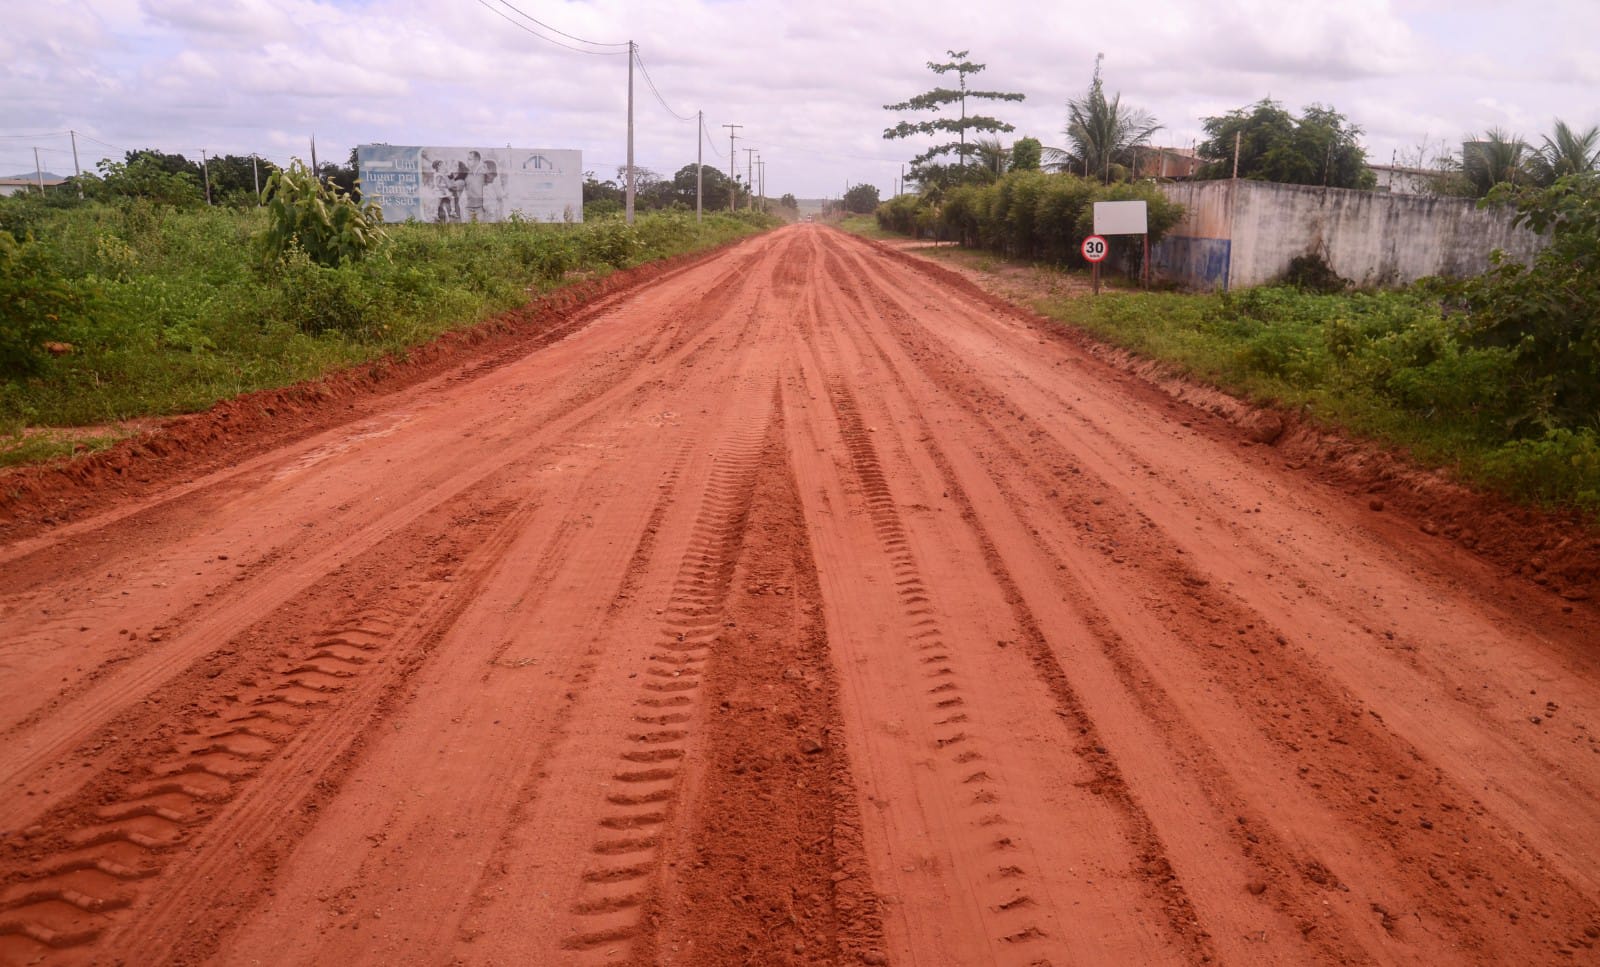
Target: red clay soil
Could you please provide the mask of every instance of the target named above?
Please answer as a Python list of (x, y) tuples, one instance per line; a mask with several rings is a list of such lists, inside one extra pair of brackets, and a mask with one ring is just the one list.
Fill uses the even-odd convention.
[(705, 964), (1586, 963), (1600, 936), (1600, 660), (1582, 530), (1535, 570), (1567, 598), (1509, 572), (1488, 550), (1547, 541), (1549, 521), (1452, 519), (1423, 475), (1393, 476), (1379, 512), (1368, 489), (1400, 465), (1278, 426), (1202, 390), (1161, 381), (918, 260), (809, 224), (779, 231), (506, 327), (479, 351), (458, 346), (375, 388), (363, 373), (243, 404), (237, 433), (214, 413), (95, 464), (76, 483), (48, 470), (14, 500), (0, 570), (0, 963)]

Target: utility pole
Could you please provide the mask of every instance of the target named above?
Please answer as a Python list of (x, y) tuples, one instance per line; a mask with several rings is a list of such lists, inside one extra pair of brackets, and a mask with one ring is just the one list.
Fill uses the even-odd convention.
[(746, 148), (747, 158), (747, 210), (753, 209), (754, 202), (753, 169), (753, 160), (754, 153), (759, 149), (751, 148)]
[(209, 181), (208, 160), (206, 150), (202, 148), (202, 168), (206, 199), (208, 205), (212, 204), (211, 188)]
[(723, 124), (722, 126), (730, 130), (730, 163), (729, 180), (730, 188), (729, 209), (730, 213), (734, 211), (736, 206), (737, 187), (736, 174), (736, 151), (734, 145), (736, 137), (735, 131), (744, 126), (735, 124)]
[(900, 176), (898, 185), (897, 196), (904, 193), (905, 189), (905, 164), (901, 162), (900, 169)]
[(45, 190), (42, 174), (42, 168), (39, 158), (39, 149), (34, 146), (33, 151), (36, 164), (36, 180), (42, 197)]
[(258, 208), (262, 204), (257, 155), (253, 153), (251, 157), (252, 163), (253, 178), (255, 189), (258, 199)]
[(625, 200), (625, 220), (628, 225), (634, 224), (635, 194), (634, 141), (634, 111), (633, 70), (636, 45), (630, 40), (628, 44), (627, 138), (627, 174)]
[(766, 162), (763, 160), (756, 160), (757, 174), (758, 195), (759, 199), (758, 210), (765, 214), (765, 166)]
[(312, 163), (312, 171), (315, 179), (320, 184), (321, 180), (320, 171), (317, 161), (315, 143), (314, 132), (311, 136), (310, 144)]
[(74, 164), (75, 177), (77, 180), (79, 197), (83, 198), (83, 190), (81, 180), (82, 175), (76, 143), (75, 135), (75, 131), (69, 130), (69, 134), (71, 141)]
[(703, 109), (697, 112), (697, 154), (696, 177), (696, 204), (697, 224), (702, 220), (703, 198), (703, 154), (704, 138)]
[(1237, 180), (1239, 167), (1239, 159), (1241, 147), (1242, 129), (1236, 131), (1235, 146), (1235, 154), (1232, 175), (1233, 180)]

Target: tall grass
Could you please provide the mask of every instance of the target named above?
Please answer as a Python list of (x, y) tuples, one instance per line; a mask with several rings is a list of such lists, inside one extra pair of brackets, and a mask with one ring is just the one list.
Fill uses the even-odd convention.
[(715, 214), (700, 222), (683, 213), (642, 214), (631, 228), (616, 218), (580, 224), (391, 225), (391, 242), (379, 256), (333, 269), (319, 266), (297, 253), (263, 264), (255, 239), (265, 223), (257, 210), (175, 209), (141, 202), (50, 207), (0, 202), (0, 229), (14, 238), (0, 306), (0, 349), (9, 332), (21, 340), (23, 357), (0, 356), (0, 434), (10, 435), (10, 458), (0, 435), (0, 464), (40, 456), (37, 434), (22, 438), (23, 428), (99, 426), (138, 417), (194, 411), (237, 393), (287, 384), (422, 343), (449, 329), (467, 326), (574, 279), (713, 246), (771, 226), (762, 216)]

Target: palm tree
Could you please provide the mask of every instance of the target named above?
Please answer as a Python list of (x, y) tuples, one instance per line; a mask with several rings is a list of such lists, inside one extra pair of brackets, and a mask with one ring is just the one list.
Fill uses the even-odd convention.
[(998, 137), (977, 137), (973, 144), (972, 152), (978, 165), (998, 176), (1004, 173), (1009, 162), (1011, 150), (1003, 145)]
[(1553, 177), (1593, 171), (1600, 166), (1600, 126), (1594, 126), (1582, 133), (1576, 132), (1563, 121), (1556, 120), (1553, 137), (1545, 137), (1542, 153)]
[(1485, 195), (1498, 183), (1524, 184), (1537, 183), (1543, 174), (1544, 158), (1517, 135), (1508, 135), (1500, 128), (1490, 128), (1480, 140), (1463, 144), (1462, 170), (1480, 196)]
[(1113, 166), (1132, 169), (1134, 149), (1147, 143), (1153, 134), (1162, 127), (1148, 112), (1120, 106), (1120, 93), (1107, 100), (1100, 74), (1100, 65), (1103, 55), (1098, 55), (1092, 82), (1083, 99), (1073, 99), (1068, 101), (1068, 123), (1064, 133), (1072, 146), (1070, 166), (1060, 165), (1063, 169), (1095, 177), (1108, 184), (1112, 180)]

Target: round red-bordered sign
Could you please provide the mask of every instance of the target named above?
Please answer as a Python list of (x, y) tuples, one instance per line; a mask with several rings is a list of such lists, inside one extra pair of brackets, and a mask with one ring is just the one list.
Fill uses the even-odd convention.
[(1092, 234), (1084, 239), (1081, 246), (1081, 251), (1085, 260), (1091, 263), (1098, 263), (1104, 260), (1108, 254), (1108, 244), (1104, 237)]

